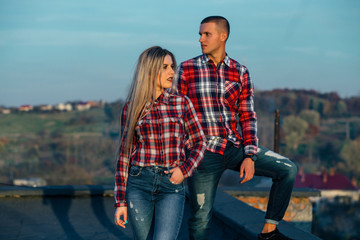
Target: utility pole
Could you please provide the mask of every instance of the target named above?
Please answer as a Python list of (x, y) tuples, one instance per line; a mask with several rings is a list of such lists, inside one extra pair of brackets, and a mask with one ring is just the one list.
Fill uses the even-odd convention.
[(280, 113), (279, 109), (276, 109), (275, 112), (275, 118), (274, 135), (274, 152), (279, 153), (279, 130), (280, 132), (279, 125)]

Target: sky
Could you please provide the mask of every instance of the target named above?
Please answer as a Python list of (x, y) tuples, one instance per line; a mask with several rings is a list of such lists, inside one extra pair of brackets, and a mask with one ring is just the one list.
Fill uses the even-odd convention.
[(248, 67), (256, 89), (260, 91), (278, 88), (301, 89), (312, 89), (322, 93), (336, 92), (342, 97), (360, 96), (360, 0), (221, 0), (184, 0), (180, 1), (140, 0), (129, 1), (115, 0), (0, 0), (0, 106), (14, 107), (26, 104), (39, 105), (73, 101), (104, 100), (110, 102), (126, 98), (137, 59), (141, 52), (147, 48), (156, 45), (166, 48), (175, 54), (178, 63), (202, 54), (199, 41), (199, 25), (202, 19), (211, 15), (222, 15), (230, 21), (231, 32), (225, 49), (228, 55)]

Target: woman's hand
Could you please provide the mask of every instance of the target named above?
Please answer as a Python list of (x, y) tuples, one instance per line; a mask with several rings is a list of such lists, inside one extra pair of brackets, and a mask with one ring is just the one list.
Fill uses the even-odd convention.
[[(117, 207), (115, 212), (114, 217), (115, 224), (124, 228), (126, 228), (125, 224), (127, 223), (127, 207)], [(121, 216), (123, 216), (122, 220), (121, 217)]]
[(184, 174), (183, 176), (182, 172), (179, 167), (175, 167), (177, 168), (174, 168), (169, 171), (163, 171), (167, 174), (172, 174), (170, 178), (170, 182), (174, 184), (180, 184), (184, 179)]

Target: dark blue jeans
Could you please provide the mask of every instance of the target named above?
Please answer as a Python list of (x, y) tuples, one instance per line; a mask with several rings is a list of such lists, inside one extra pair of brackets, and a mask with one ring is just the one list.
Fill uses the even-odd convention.
[[(218, 183), (223, 172), (227, 169), (231, 169), (239, 171), (244, 156), (243, 147), (238, 148), (234, 147), (232, 143), (228, 142), (223, 156), (222, 155), (206, 151), (204, 158), (191, 178), (188, 179), (190, 198), (191, 216), (189, 220), (189, 225), (190, 239), (209, 239), (210, 230), (209, 227), (209, 222), (211, 218), (214, 200)], [(255, 175), (260, 176), (272, 177), (273, 183), (270, 192), (265, 221), (269, 223), (277, 224), (283, 217), (288, 206), (290, 199), (297, 171), (296, 165), (288, 159), (263, 147), (258, 147), (258, 158), (255, 164)]]
[(173, 240), (177, 238), (182, 222), (185, 199), (184, 183), (175, 185), (170, 182), (170, 175), (164, 173), (164, 170), (169, 170), (162, 167), (146, 167), (132, 166), (129, 172), (129, 176), (127, 184), (126, 199), (128, 206), (128, 218), (133, 231), (134, 238), (140, 240), (150, 239), (163, 240)]

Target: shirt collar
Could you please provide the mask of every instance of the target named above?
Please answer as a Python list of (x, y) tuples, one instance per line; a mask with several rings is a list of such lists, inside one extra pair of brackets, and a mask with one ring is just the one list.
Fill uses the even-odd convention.
[[(203, 54), (201, 58), (202, 62), (202, 63), (206, 63), (210, 61), (211, 59), (205, 54)], [(227, 54), (226, 55), (223, 61), (225, 65), (227, 65), (229, 68), (231, 63), (230, 59)]]
[(160, 102), (166, 104), (170, 103), (169, 102), (170, 95), (169, 90), (165, 89), (165, 91), (154, 101), (156, 102)]

